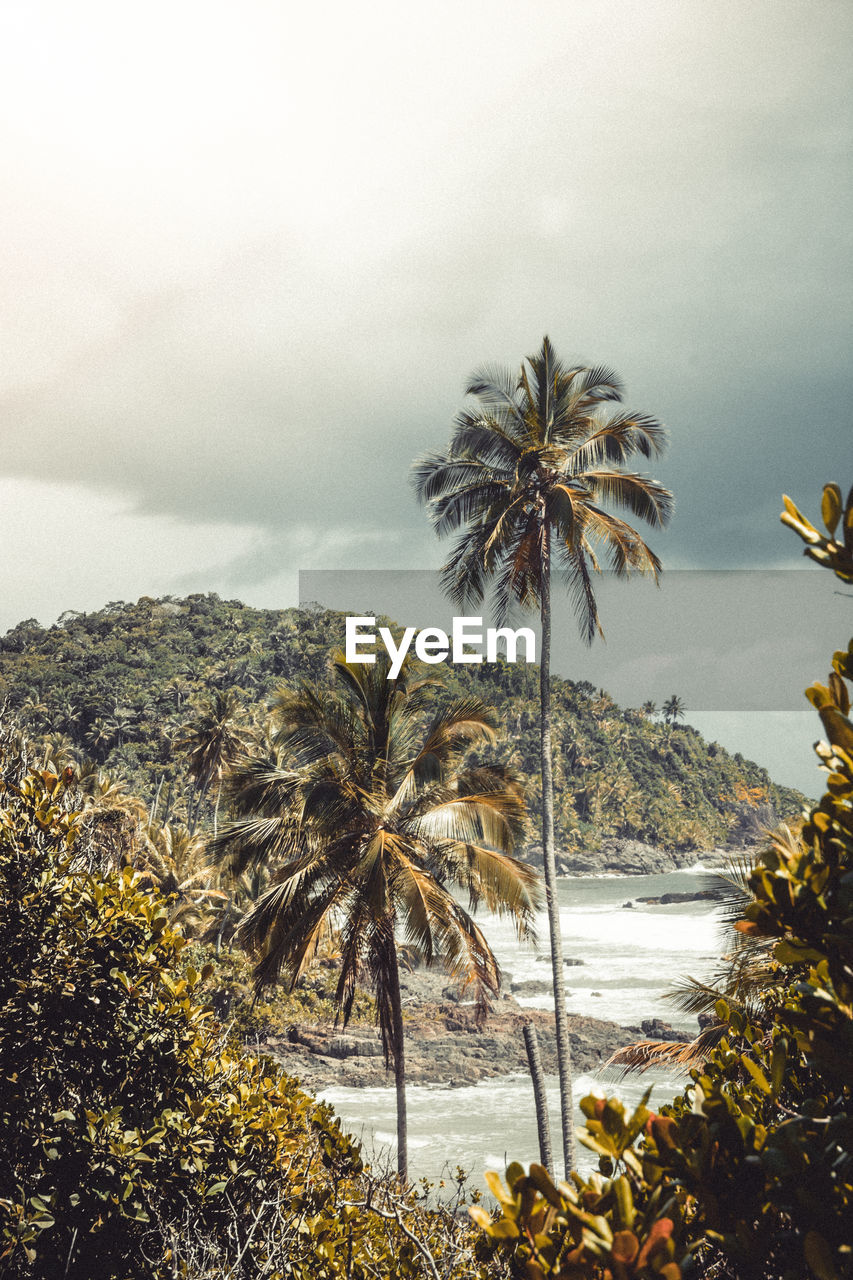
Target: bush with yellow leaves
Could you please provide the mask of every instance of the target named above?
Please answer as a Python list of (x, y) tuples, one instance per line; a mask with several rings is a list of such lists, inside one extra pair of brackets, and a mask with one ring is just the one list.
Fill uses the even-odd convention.
[[(847, 682), (853, 679), (853, 641), (835, 654), (828, 684), (814, 684), (806, 693), (820, 713), (827, 740), (816, 747), (827, 774), (827, 791), (794, 831), (778, 831), (768, 841), (748, 879), (752, 897), (737, 928), (743, 936), (766, 940), (773, 948), (773, 981), (765, 992), (760, 1017), (720, 1000), (716, 1012), (726, 1031), (682, 1096), (655, 1116), (642, 1107), (627, 1121), (620, 1103), (586, 1098), (583, 1104), (588, 1122), (580, 1140), (599, 1153), (600, 1175), (555, 1186), (540, 1167), (509, 1166), (506, 1186), (493, 1184), (502, 1212), (494, 1221), (474, 1210), (493, 1247), (509, 1255), (514, 1274), (532, 1280), (650, 1280), (655, 1276), (733, 1280), (842, 1280), (853, 1275), (853, 728)], [(846, 582), (853, 581), (853, 489), (844, 504), (838, 485), (827, 485), (823, 496), (824, 536), (786, 499), (782, 519), (806, 541), (806, 553)]]

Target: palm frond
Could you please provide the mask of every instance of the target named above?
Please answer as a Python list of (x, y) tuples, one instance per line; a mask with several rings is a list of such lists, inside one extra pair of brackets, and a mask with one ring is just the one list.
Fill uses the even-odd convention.
[(489, 524), (492, 528), (501, 515), (510, 486), (490, 474), (483, 475), (480, 479), (456, 490), (433, 501), (428, 508), (428, 514), (437, 536), (443, 537), (466, 525), (480, 526)]
[(586, 402), (620, 401), (624, 393), (621, 381), (615, 371), (605, 366), (579, 367), (570, 371), (571, 384), (576, 394), (583, 397)]
[(486, 574), (484, 549), (490, 533), (489, 527), (480, 527), (462, 535), (440, 573), (440, 581), (442, 589), (455, 605), (463, 609), (482, 600), (485, 590)]
[(477, 370), (471, 377), (465, 387), (465, 395), (476, 397), (484, 408), (500, 412), (503, 416), (509, 431), (516, 431), (522, 436), (526, 430), (523, 408), (518, 399), (518, 375), (504, 367), (493, 365), (486, 365)]
[(522, 443), (513, 432), (512, 423), (508, 431), (494, 416), (478, 412), (474, 413), (464, 410), (455, 419), (454, 433), (450, 445), (450, 458), (476, 459), (490, 469), (508, 479), (512, 476)]
[(724, 1024), (717, 1024), (704, 1030), (689, 1042), (645, 1040), (637, 1041), (616, 1050), (604, 1065), (603, 1069), (621, 1068), (617, 1078), (621, 1079), (632, 1073), (642, 1074), (648, 1070), (661, 1067), (686, 1071), (703, 1065), (711, 1052), (718, 1045), (726, 1030)]
[(269, 818), (260, 815), (236, 819), (223, 828), (209, 846), (212, 857), (217, 862), (225, 865), (232, 875), (239, 876), (252, 866), (281, 863), (306, 852), (307, 833), (301, 829), (288, 809)]
[(437, 862), (447, 880), (468, 891), (470, 908), (473, 912), (483, 901), (491, 913), (514, 916), (519, 937), (528, 942), (535, 942), (534, 917), (543, 900), (542, 879), (533, 868), (508, 854), (469, 842), (449, 842), (438, 854)]
[(291, 987), (298, 981), (314, 954), (343, 887), (335, 879), (330, 882), (324, 868), (315, 866), (298, 869), (266, 891), (238, 926), (237, 934), (239, 942), (258, 957), (254, 973), (256, 992), (274, 983), (283, 970), (288, 972)]
[(453, 901), (448, 919), (436, 921), (434, 932), (442, 968), (465, 989), (473, 986), (478, 1019), (488, 1012), (490, 997), (496, 995), (500, 987), (500, 968), (481, 930), (460, 904)]
[(583, 478), (595, 495), (596, 501), (607, 501), (625, 509), (654, 528), (664, 528), (670, 519), (675, 506), (673, 496), (665, 487), (639, 474), (596, 467), (585, 470)]
[(630, 525), (598, 507), (590, 504), (585, 511), (585, 533), (589, 547), (602, 545), (607, 554), (611, 569), (618, 577), (627, 576), (632, 572), (651, 575), (657, 580), (661, 571), (661, 565), (658, 557)]
[(583, 641), (590, 645), (596, 634), (603, 637), (591, 575), (592, 558), (588, 547), (568, 547), (559, 543), (557, 561), (564, 584), (569, 594), (574, 614), (578, 619)]

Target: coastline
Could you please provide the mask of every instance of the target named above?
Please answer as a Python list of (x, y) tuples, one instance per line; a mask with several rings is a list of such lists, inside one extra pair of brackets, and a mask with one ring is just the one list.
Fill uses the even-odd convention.
[[(701, 870), (711, 873), (724, 868), (733, 860), (752, 855), (756, 844), (747, 842), (736, 845), (703, 849), (693, 846), (681, 849), (667, 850), (636, 839), (624, 837), (605, 837), (597, 848), (572, 852), (557, 852), (555, 856), (558, 878), (601, 878), (617, 876), (648, 875), (664, 874), (672, 871)], [(540, 845), (532, 844), (518, 854), (523, 861), (538, 868), (541, 864), (542, 853)]]
[[(554, 1074), (557, 1068), (553, 1015), (550, 1011), (523, 1007), (509, 991), (510, 975), (504, 975), (504, 987), (485, 1019), (479, 1022), (472, 1003), (461, 1000), (446, 985), (446, 977), (422, 969), (403, 976), (407, 1082), (456, 1088), (529, 1071), (522, 1029), (529, 1022), (537, 1029), (544, 1072)], [(386, 1070), (378, 1030), (372, 1026), (352, 1026), (344, 1030), (333, 1025), (304, 1024), (291, 1026), (286, 1037), (269, 1038), (261, 1047), (312, 1094), (331, 1088), (369, 1088), (388, 1084), (392, 1077)], [(574, 1072), (587, 1074), (599, 1070), (616, 1049), (638, 1037), (689, 1039), (663, 1022), (646, 1020), (643, 1026), (626, 1027), (610, 1020), (572, 1014), (568, 1015)]]

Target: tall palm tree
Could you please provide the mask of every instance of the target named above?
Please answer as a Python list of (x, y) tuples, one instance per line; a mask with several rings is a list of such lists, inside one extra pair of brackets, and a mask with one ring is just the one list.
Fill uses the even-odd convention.
[(510, 854), (526, 820), (523, 793), (511, 773), (500, 766), (463, 767), (465, 751), (495, 741), (496, 714), (471, 696), (430, 712), (436, 681), (417, 678), (409, 665), (390, 680), (388, 658), (378, 658), (375, 665), (348, 664), (337, 654), (333, 667), (337, 690), (328, 692), (308, 686), (278, 694), (273, 713), (276, 729), (265, 757), (240, 759), (225, 783), (238, 819), (221, 833), (217, 844), (238, 873), (254, 863), (274, 866), (273, 883), (241, 923), (237, 937), (259, 955), (255, 972), (258, 990), (284, 973), (294, 986), (331, 929), (336, 927), (341, 958), (336, 998), (344, 1026), (351, 1012), (358, 982), (372, 981), (387, 1066), (393, 1062), (397, 1095), (398, 1175), (408, 1178), (404, 1041), (397, 951), (404, 941), (427, 965), (436, 962), (471, 989), (482, 1012), (499, 985), (499, 967), (481, 930), (450, 890), (465, 889), (471, 911), (482, 900), (490, 909), (514, 915), (520, 935), (529, 937), (538, 900), (538, 876)]
[(668, 522), (673, 496), (663, 486), (622, 466), (637, 453), (647, 458), (660, 453), (666, 436), (654, 418), (614, 408), (624, 394), (617, 376), (607, 368), (565, 367), (546, 336), (539, 353), (526, 359), (519, 372), (489, 368), (474, 374), (465, 390), (477, 402), (459, 413), (448, 450), (424, 456), (413, 465), (414, 484), (439, 536), (462, 530), (443, 571), (443, 586), (460, 607), (483, 600), (489, 580), (494, 581), (493, 602), (497, 622), (505, 618), (512, 604), (538, 608), (541, 617), (540, 694), (543, 858), (550, 932), (565, 1165), (567, 1174), (574, 1164), (570, 1053), (554, 856), (554, 814), (550, 695), (551, 592), (552, 564), (556, 564), (569, 591), (585, 643), (601, 632), (592, 579), (599, 567), (595, 550), (603, 548), (612, 571), (623, 577), (633, 570), (658, 575), (661, 563), (632, 526), (608, 511), (606, 505), (620, 507), (656, 528)]

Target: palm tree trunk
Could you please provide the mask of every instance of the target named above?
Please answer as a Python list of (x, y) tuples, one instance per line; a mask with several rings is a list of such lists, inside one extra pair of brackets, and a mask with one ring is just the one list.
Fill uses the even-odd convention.
[(535, 1025), (528, 1022), (523, 1025), (523, 1033), (533, 1087), (536, 1113), (540, 1156), (540, 1162), (553, 1179), (553, 1158), (551, 1144), (550, 1124), (544, 1075)]
[(393, 1050), (395, 1077), (397, 1112), (397, 1175), (404, 1187), (408, 1184), (407, 1139), (407, 1115), (406, 1106), (404, 1036), (398, 962), (396, 945), (392, 937), (391, 946), (391, 959), (389, 977), (389, 993), (392, 1012)]
[(214, 836), (214, 840), (216, 840), (218, 833), (218, 815), (221, 801), (222, 781), (222, 777), (220, 776), (217, 793), (217, 796), (214, 811), (214, 826), (213, 830)]
[(540, 662), (540, 741), (541, 753), (543, 865), (550, 936), (553, 987), (555, 1004), (555, 1023), (561, 1105), (561, 1120), (565, 1174), (567, 1179), (574, 1167), (574, 1141), (571, 1055), (566, 1008), (565, 980), (559, 912), (554, 846), (554, 822), (550, 674), (551, 611), (550, 580), (550, 527), (543, 521), (542, 538), (541, 621), (542, 631)]
[(209, 785), (207, 781), (203, 786), (199, 788), (197, 802), (194, 809), (192, 807), (192, 792), (187, 803), (187, 824), (190, 834), (194, 834), (197, 827), (201, 811), (207, 792)]

